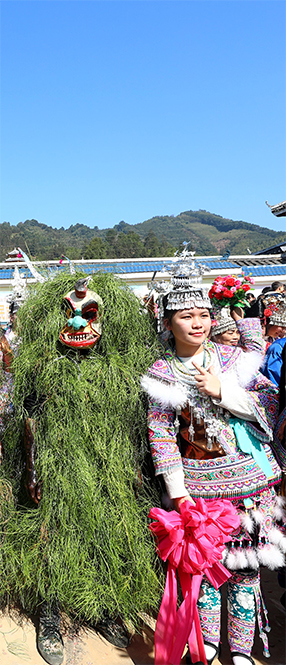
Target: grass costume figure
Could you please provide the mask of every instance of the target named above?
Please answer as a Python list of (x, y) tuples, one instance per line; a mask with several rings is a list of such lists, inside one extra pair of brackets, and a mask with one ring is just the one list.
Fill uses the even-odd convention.
[[(63, 661), (59, 608), (77, 620), (90, 622), (117, 646), (127, 646), (127, 633), (117, 622), (118, 617), (136, 622), (139, 612), (156, 606), (159, 594), (153, 543), (149, 535), (146, 516), (154, 499), (147, 492), (142, 463), (145, 453), (145, 406), (140, 391), (140, 376), (156, 356), (156, 343), (149, 319), (135, 295), (111, 275), (96, 273), (88, 284), (83, 275), (62, 275), (37, 286), (20, 310), (19, 321), (21, 344), (14, 363), (15, 385), (14, 405), (16, 414), (6, 433), (4, 461), (0, 473), (12, 483), (15, 504), (9, 519), (2, 527), (1, 574), (1, 599), (20, 603), (27, 612), (40, 611), (39, 650), (48, 663), (56, 665)], [(22, 452), (24, 439), (26, 455)]]

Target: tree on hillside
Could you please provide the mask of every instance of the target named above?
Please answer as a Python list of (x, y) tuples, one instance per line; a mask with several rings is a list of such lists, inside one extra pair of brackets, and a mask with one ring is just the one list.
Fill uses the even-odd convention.
[(87, 259), (105, 259), (107, 255), (107, 244), (100, 238), (95, 237), (89, 244), (86, 249), (84, 253), (84, 258)]

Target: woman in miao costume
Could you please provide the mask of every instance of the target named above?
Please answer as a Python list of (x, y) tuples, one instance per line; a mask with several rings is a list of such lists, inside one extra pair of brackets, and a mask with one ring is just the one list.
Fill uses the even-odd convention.
[[(242, 319), (237, 321), (242, 347), (218, 345), (208, 339), (211, 330), (210, 301), (207, 291), (202, 287), (202, 266), (196, 266), (192, 254), (186, 250), (174, 261), (171, 268), (171, 283), (158, 283), (158, 328), (169, 335), (164, 356), (152, 365), (142, 380), (142, 385), (149, 397), (149, 436), (156, 475), (163, 475), (168, 495), (176, 509), (186, 500), (195, 501), (201, 497), (207, 500), (220, 498), (230, 499), (240, 515), (240, 526), (232, 535), (232, 539), (227, 545), (223, 562), (232, 575), (228, 583), (228, 640), (234, 665), (246, 665), (253, 662), (251, 655), (254, 637), (256, 613), (265, 656), (269, 656), (267, 636), (267, 615), (260, 589), (259, 568), (262, 564), (272, 569), (283, 566), (286, 541), (282, 529), (283, 514), (283, 500), (275, 491), (281, 480), (280, 467), (271, 449), (272, 433), (277, 411), (277, 391), (273, 384), (258, 372), (263, 353), (260, 323), (258, 319)], [(220, 593), (204, 577), (198, 604), (199, 614), (208, 665), (212, 663), (219, 651), (221, 603)], [(263, 613), (266, 623), (263, 628)]]

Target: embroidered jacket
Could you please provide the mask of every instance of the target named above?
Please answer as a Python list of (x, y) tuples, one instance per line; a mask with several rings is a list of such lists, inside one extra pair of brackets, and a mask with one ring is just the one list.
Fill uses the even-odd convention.
[[(204, 343), (208, 356), (208, 367), (212, 365), (220, 379), (222, 396), (220, 401), (209, 398), (208, 408), (217, 416), (219, 411), (219, 430), (217, 438), (226, 455), (216, 460), (183, 460), (178, 445), (174, 423), (175, 411), (187, 406), (189, 386), (175, 377), (172, 368), (173, 353), (169, 348), (163, 358), (154, 363), (142, 381), (142, 387), (148, 392), (150, 405), (148, 419), (150, 444), (156, 474), (169, 474), (184, 467), (186, 486), (193, 496), (251, 496), (262, 489), (267, 481), (264, 474), (251, 456), (243, 454), (238, 448), (235, 435), (228, 418), (229, 413), (243, 419), (247, 428), (256, 439), (264, 444), (272, 440), (272, 432), (277, 416), (277, 388), (257, 370), (262, 361), (263, 345), (260, 322), (255, 320), (247, 319), (238, 322), (243, 346), (249, 350), (244, 351), (240, 348), (214, 344), (211, 340)], [(280, 470), (268, 445), (265, 447), (273, 472), (267, 484), (277, 483), (280, 478)], [(198, 397), (196, 408), (201, 409), (201, 402)], [(216, 469), (214, 478), (213, 471), (214, 465)]]

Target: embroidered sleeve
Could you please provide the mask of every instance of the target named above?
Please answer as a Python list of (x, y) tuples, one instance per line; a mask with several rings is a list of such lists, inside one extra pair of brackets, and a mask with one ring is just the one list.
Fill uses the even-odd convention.
[(168, 473), (174, 469), (182, 467), (181, 455), (177, 443), (177, 439), (174, 424), (174, 411), (165, 407), (160, 406), (156, 401), (149, 400), (148, 422), (149, 440), (156, 475)]
[(259, 318), (247, 318), (245, 319), (241, 319), (236, 322), (238, 330), (240, 334), (240, 345), (248, 351), (255, 351), (263, 356), (264, 352), (264, 344), (261, 325)]
[(260, 373), (258, 373), (256, 378), (252, 383), (247, 392), (250, 400), (251, 400), (256, 419), (262, 429), (271, 440), (272, 438), (273, 428), (274, 428), (278, 417), (279, 395), (278, 388), (270, 381)]

